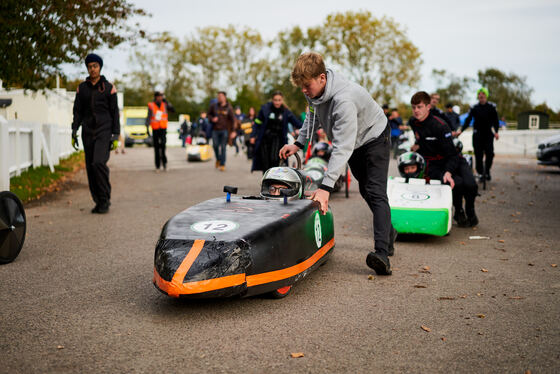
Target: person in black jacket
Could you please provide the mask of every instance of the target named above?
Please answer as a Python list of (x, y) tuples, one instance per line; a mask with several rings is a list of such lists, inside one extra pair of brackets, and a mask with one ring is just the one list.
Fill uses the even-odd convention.
[(453, 133), (454, 132), (458, 130), (460, 126), (460, 122), (459, 115), (453, 111), (453, 105), (452, 103), (448, 103), (447, 105), (446, 103), (446, 111), (444, 114), (447, 119), (451, 129)]
[[(469, 125), (474, 117), (473, 134), (473, 145), (475, 156), (475, 167), (478, 174), (487, 180), (491, 180), (490, 169), (491, 169), (494, 155), (493, 146), (494, 137), (498, 141), (499, 119), (495, 104), (488, 102), (489, 90), (482, 86), (477, 92), (479, 103), (472, 107), (469, 112), (462, 127), (458, 133), (460, 135)], [(485, 155), (485, 163), (482, 162)]]
[(111, 150), (117, 148), (120, 131), (119, 112), (117, 101), (117, 91), (115, 86), (107, 81), (100, 73), (103, 63), (101, 57), (95, 54), (90, 54), (84, 59), (89, 74), (88, 78), (78, 86), (73, 107), (72, 144), (76, 150), (78, 145), (77, 132), (80, 126), (82, 127), (82, 139), (84, 148), (86, 168), (91, 195), (96, 205), (91, 212), (103, 214), (108, 212), (110, 204), (111, 186), (109, 180), (109, 169), (107, 165)]
[(251, 171), (260, 170), (264, 172), (270, 168), (279, 166), (280, 161), (279, 152), (283, 145), (287, 144), (288, 124), (290, 123), (297, 128), (301, 128), (301, 121), (284, 105), (283, 98), (283, 94), (278, 91), (273, 93), (272, 97), (272, 101), (267, 103), (262, 106), (254, 123), (250, 141), (254, 146), (253, 161)]
[[(430, 96), (425, 92), (421, 91), (413, 95), (411, 101), (414, 118), (409, 121), (417, 142), (410, 149), (423, 156), (426, 162), (425, 176), (430, 179), (440, 180), (444, 183), (450, 185), (453, 191), (453, 204), (455, 208), (454, 218), (460, 227), (475, 226), (479, 223), (475, 211), (475, 201), (478, 191), (478, 186), (465, 160), (460, 157), (453, 143), (451, 129), (442, 119), (430, 113)], [(463, 197), (465, 201), (465, 209), (463, 209)]]
[(433, 116), (437, 116), (445, 122), (446, 122), (449, 127), (452, 128), (452, 124), (446, 116), (444, 112), (437, 107), (439, 103), (440, 99), (440, 95), (437, 93), (432, 93), (430, 96), (430, 112)]

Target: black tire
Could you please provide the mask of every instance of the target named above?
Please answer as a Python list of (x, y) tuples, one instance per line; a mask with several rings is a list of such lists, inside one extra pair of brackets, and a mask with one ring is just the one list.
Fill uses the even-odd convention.
[(26, 217), (23, 205), (16, 195), (8, 191), (4, 191), (0, 193), (0, 264), (6, 264), (12, 262), (19, 254), (24, 243), (26, 232)]
[(286, 286), (278, 289), (269, 293), (269, 296), (274, 299), (280, 299), (285, 297), (289, 295), (291, 292), (293, 286), (291, 284), (290, 286)]

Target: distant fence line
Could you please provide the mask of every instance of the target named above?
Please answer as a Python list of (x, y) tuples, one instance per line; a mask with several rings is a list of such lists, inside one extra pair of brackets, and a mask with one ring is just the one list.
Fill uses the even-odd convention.
[(0, 115), (0, 191), (9, 190), (11, 177), (20, 175), (22, 171), (39, 166), (49, 166), (50, 170), (54, 173), (54, 166), (59, 164), (60, 159), (68, 156), (75, 151), (71, 145), (71, 128), (67, 128), (54, 124), (45, 124), (16, 120), (7, 120)]

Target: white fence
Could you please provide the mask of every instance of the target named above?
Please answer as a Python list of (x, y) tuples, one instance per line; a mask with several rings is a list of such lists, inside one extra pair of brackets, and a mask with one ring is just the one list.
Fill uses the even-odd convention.
[[(504, 129), (499, 131), (499, 140), (494, 141), (494, 154), (515, 155), (521, 155), (536, 158), (536, 152), (539, 142), (551, 136), (560, 134), (560, 130), (556, 129), (548, 130), (510, 130)], [(462, 142), (464, 151), (472, 151), (472, 130), (468, 130), (459, 137)]]
[(68, 156), (74, 152), (74, 150), (71, 145), (71, 128), (65, 128), (52, 124), (42, 124), (17, 120), (13, 120), (7, 121), (4, 117), (0, 116), (0, 191), (9, 190), (11, 177), (20, 175), (22, 171), (24, 171), (31, 167), (37, 167), (43, 165), (48, 165), (53, 172), (54, 166), (58, 164), (60, 159)]

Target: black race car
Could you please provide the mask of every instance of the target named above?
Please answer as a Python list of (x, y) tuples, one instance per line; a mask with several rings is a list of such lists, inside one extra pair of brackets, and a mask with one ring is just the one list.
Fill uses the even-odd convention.
[(558, 166), (560, 167), (560, 134), (548, 138), (539, 143), (536, 153), (539, 165)]

